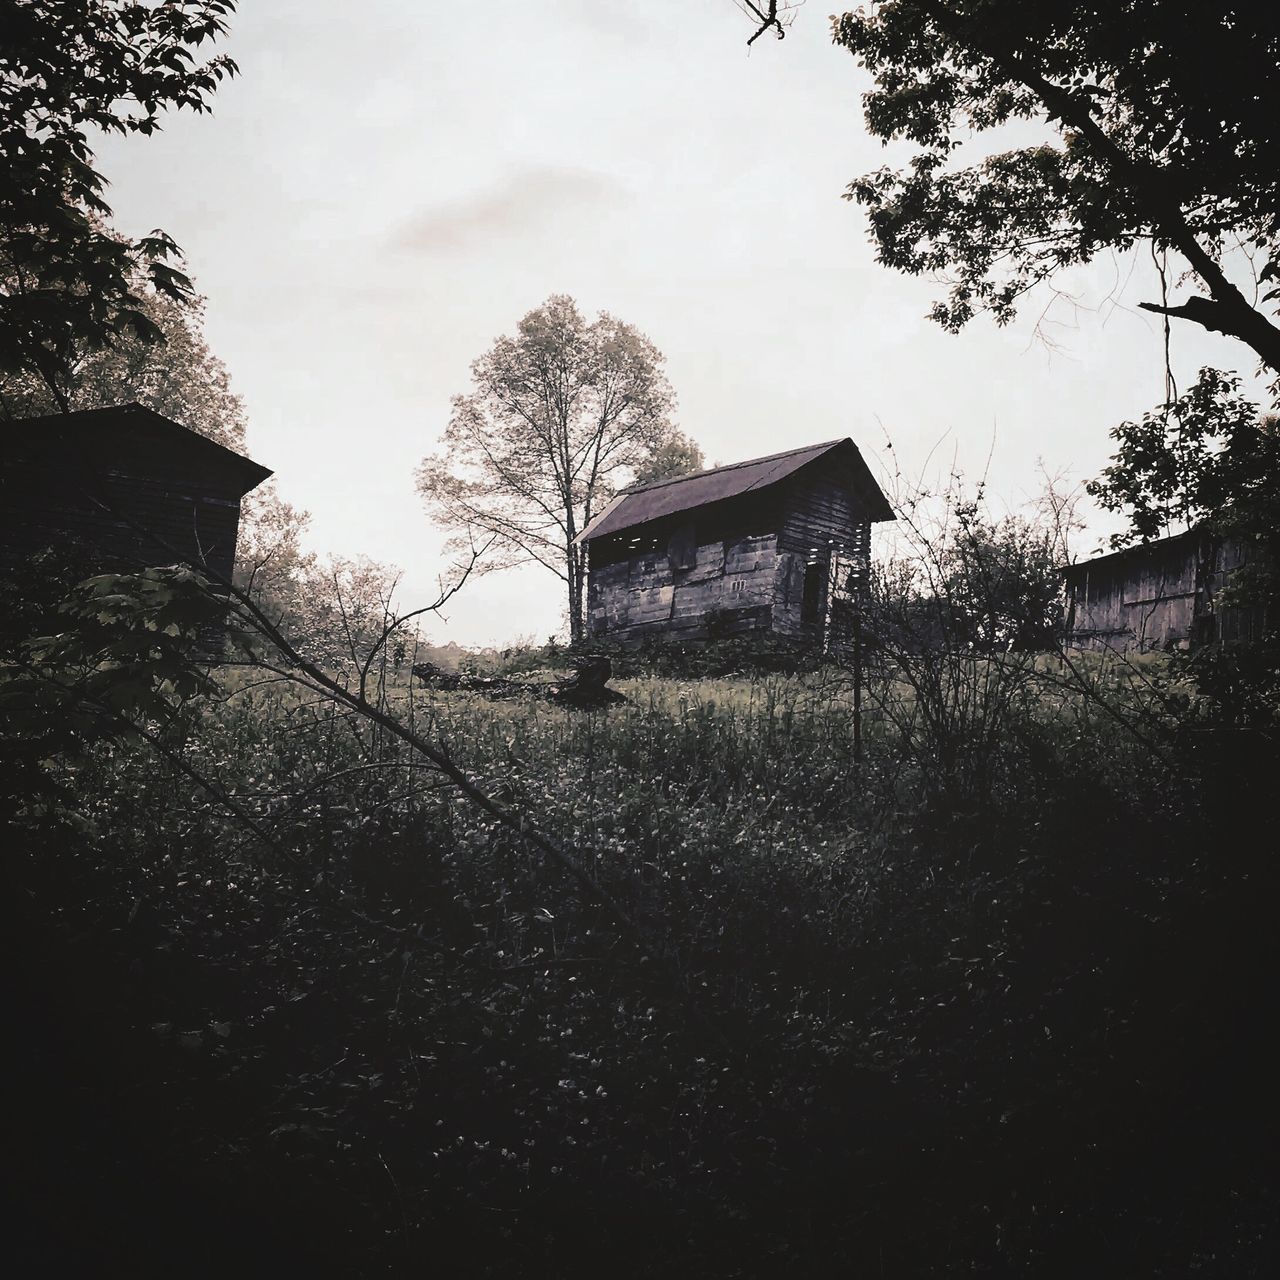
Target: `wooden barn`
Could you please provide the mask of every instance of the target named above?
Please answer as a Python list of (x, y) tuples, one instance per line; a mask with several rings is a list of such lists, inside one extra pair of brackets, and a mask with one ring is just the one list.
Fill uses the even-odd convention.
[(121, 571), (189, 558), (228, 578), (233, 568), (242, 497), (272, 474), (270, 470), (136, 403), (9, 422), (0, 470), (0, 570), (12, 574), (47, 547), (63, 548), (96, 569)]
[(629, 640), (655, 634), (692, 641), (748, 633), (765, 633), (831, 645), (851, 620), (856, 602), (868, 579), (870, 524), (895, 518), (893, 512), (853, 441), (846, 438), (624, 490), (591, 522), (578, 539), (588, 547), (587, 627), (591, 635)]
[(1093, 650), (1148, 651), (1187, 647), (1212, 640), (1234, 642), (1260, 637), (1263, 621), (1260, 609), (1223, 607), (1217, 599), (1232, 573), (1247, 561), (1247, 548), (1236, 542), (1216, 538), (1200, 527), (1188, 532), (1072, 565), (1064, 571), (1067, 600), (1067, 641), (1074, 647)]

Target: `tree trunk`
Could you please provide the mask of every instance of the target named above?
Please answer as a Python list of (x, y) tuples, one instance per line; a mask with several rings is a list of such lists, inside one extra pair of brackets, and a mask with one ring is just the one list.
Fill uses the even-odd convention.
[(571, 643), (575, 643), (583, 639), (585, 635), (584, 587), (585, 565), (581, 548), (571, 547), (568, 558), (568, 578), (570, 637)]

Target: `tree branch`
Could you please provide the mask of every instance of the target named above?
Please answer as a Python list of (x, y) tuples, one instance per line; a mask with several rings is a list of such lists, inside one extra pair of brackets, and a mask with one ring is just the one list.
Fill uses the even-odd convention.
[[(913, 0), (941, 31), (960, 47), (974, 49), (987, 58), (1011, 80), (1024, 85), (1039, 96), (1049, 116), (1072, 128), (1143, 204), (1154, 234), (1178, 250), (1209, 288), (1213, 300), (1197, 300), (1219, 308), (1209, 328), (1234, 336), (1249, 345), (1263, 362), (1280, 373), (1280, 329), (1249, 304), (1194, 235), (1164, 170), (1130, 156), (1101, 126), (1091, 112), (1090, 105), (1033, 69), (1024, 50), (999, 48), (994, 24), (962, 21), (938, 0)], [(1171, 312), (1205, 325), (1204, 308), (1189, 313)]]
[(777, 15), (778, 0), (769, 0), (767, 11), (763, 11), (750, 0), (742, 0), (745, 5), (760, 21), (761, 25), (750, 37), (746, 42), (749, 48), (759, 37), (772, 28), (776, 29), (778, 40), (785, 38), (785, 30)]

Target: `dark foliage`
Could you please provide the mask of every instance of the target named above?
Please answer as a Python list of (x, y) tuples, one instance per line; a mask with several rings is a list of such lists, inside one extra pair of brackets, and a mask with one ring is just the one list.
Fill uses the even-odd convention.
[[(863, 108), (873, 135), (908, 142), (916, 149), (909, 164), (864, 175), (851, 184), (847, 195), (867, 208), (880, 259), (898, 271), (947, 277), (950, 293), (932, 309), (939, 323), (956, 330), (981, 310), (1005, 323), (1026, 291), (1065, 267), (1143, 241), (1181, 254), (1210, 295), (1163, 311), (1239, 337), (1274, 369), (1280, 369), (1280, 332), (1267, 316), (1274, 287), (1257, 308), (1228, 281), (1219, 260), (1222, 249), (1243, 243), (1265, 264), (1264, 282), (1275, 279), (1280, 213), (1275, 117), (1280, 99), (1280, 29), (1273, 9), (1252, 5), (1135, 0), (1129, 3), (1029, 4), (1016, 0), (882, 0), (833, 19), (833, 35), (874, 77)], [(960, 149), (971, 137), (1030, 121), (1041, 125), (1044, 138), (964, 164)]]
[(1112, 464), (1088, 490), (1107, 509), (1125, 514), (1130, 528), (1112, 540), (1118, 547), (1194, 527), (1203, 527), (1219, 538), (1239, 540), (1252, 546), (1250, 561), (1232, 578), (1230, 600), (1270, 610), (1273, 627), (1280, 625), (1280, 581), (1280, 418), (1260, 414), (1255, 404), (1240, 394), (1240, 378), (1205, 367), (1188, 391), (1138, 422), (1123, 422), (1111, 432), (1118, 447)]
[[(393, 739), (322, 706), (247, 681), (170, 708), (161, 753), (121, 740), (75, 758), (75, 808), (17, 806), (10, 862), (10, 968), (24, 988), (11, 1086), (25, 1102), (11, 1126), (11, 1196), (24, 1224), (10, 1251), (30, 1267), (192, 1271), (410, 1276), (433, 1264), (457, 1276), (889, 1274), (1262, 1276), (1276, 1255), (1275, 1113), (1267, 1052), (1276, 863), (1254, 834), (1277, 758), (1273, 739), (1235, 735), (1170, 708), (1178, 691), (1109, 675), (1111, 700), (1142, 716), (1156, 753), (1102, 713), (1098, 696), (1026, 694), (1021, 666), (995, 736), (964, 739), (975, 719), (924, 723), (889, 710), (868, 716), (865, 762), (853, 765), (843, 690), (828, 677), (632, 687), (632, 706), (600, 716), (415, 693), (399, 714), (431, 725), (491, 787), (575, 845), (652, 941), (659, 967), (506, 831), (420, 773)], [(270, 838), (261, 841), (178, 765), (216, 781)], [(989, 758), (936, 784), (941, 760), (977, 749)], [(974, 678), (972, 666), (944, 668), (940, 680)]]
[(200, 62), (196, 51), (223, 34), (235, 0), (143, 4), (125, 0), (9, 0), (3, 7), (4, 38), (0, 50), (0, 373), (32, 373), (43, 379), (64, 410), (69, 365), (78, 357), (128, 336), (151, 342), (162, 337), (137, 287), (143, 277), (165, 298), (187, 300), (191, 285), (175, 265), (177, 245), (160, 230), (135, 242), (113, 233), (101, 221), (110, 215), (89, 141), (93, 132), (153, 134), (168, 107), (205, 111), (219, 82), (237, 69), (225, 55)]

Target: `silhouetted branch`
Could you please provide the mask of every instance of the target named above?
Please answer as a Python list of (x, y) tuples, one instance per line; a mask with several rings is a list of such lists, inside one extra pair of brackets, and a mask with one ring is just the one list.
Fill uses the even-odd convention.
[(1219, 303), (1210, 299), (1193, 295), (1180, 305), (1172, 306), (1143, 302), (1137, 303), (1141, 309), (1163, 315), (1187, 319), (1211, 331), (1225, 333), (1235, 336), (1235, 332), (1229, 321), (1222, 319), (1225, 308)]
[(782, 24), (777, 15), (777, 0), (770, 0), (767, 11), (763, 11), (749, 0), (742, 0), (747, 8), (759, 19), (761, 24), (747, 41), (748, 48), (763, 34), (771, 28), (776, 28), (778, 39), (785, 39), (785, 31)]

